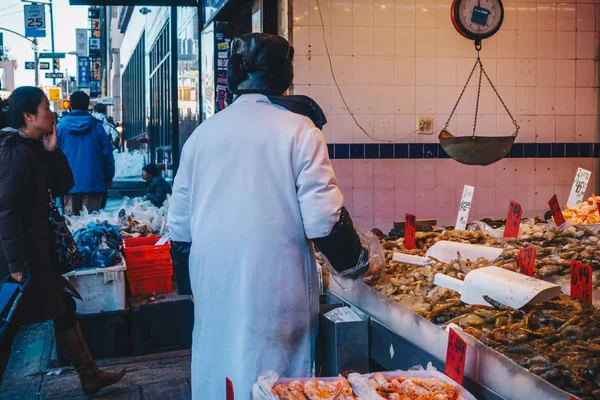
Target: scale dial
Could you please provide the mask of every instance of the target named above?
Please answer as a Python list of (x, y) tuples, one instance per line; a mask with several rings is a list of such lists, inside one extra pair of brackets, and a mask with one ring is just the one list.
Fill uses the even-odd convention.
[(463, 36), (472, 40), (480, 40), (488, 38), (494, 35), (500, 28), (502, 24), (504, 16), (504, 10), (501, 0), (454, 0), (451, 9), (451, 19), (456, 30)]

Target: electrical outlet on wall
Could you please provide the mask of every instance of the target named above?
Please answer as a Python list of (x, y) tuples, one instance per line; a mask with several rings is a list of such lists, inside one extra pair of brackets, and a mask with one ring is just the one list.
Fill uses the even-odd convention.
[(417, 129), (418, 129), (417, 133), (420, 134), (433, 134), (433, 118), (431, 117), (418, 117), (417, 120)]

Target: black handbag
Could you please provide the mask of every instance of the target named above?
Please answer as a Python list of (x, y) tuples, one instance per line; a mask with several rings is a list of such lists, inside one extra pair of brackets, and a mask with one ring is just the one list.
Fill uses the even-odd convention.
[(78, 268), (81, 264), (82, 260), (82, 256), (76, 245), (73, 237), (65, 222), (65, 218), (60, 213), (53, 198), (51, 190), (48, 190), (50, 202), (49, 205), (50, 207), (49, 220), (55, 239), (55, 245), (56, 263), (61, 274), (64, 274), (72, 271)]

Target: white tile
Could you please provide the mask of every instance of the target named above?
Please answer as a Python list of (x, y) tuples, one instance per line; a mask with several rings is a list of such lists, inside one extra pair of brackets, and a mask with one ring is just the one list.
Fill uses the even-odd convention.
[[(320, 9), (317, 5), (316, 0), (310, 0), (309, 10), (310, 16), (309, 14), (310, 25), (313, 26), (322, 26), (320, 25), (331, 26), (331, 0), (319, 0)], [(321, 15), (323, 20), (323, 24), (321, 21)]]
[(557, 43), (556, 38), (557, 32), (553, 31), (538, 31), (536, 41), (536, 54), (538, 59), (555, 59), (557, 51)]
[(519, 115), (530, 114), (534, 114), (536, 110), (536, 87), (517, 87), (517, 112)]
[(596, 4), (596, 31), (599, 32), (600, 30), (600, 4)]
[(374, 81), (376, 85), (386, 85), (391, 86), (395, 85), (395, 61), (394, 57), (375, 57), (374, 60)]
[(517, 58), (517, 31), (511, 31), (507, 30), (505, 31), (501, 30), (496, 34), (497, 38), (497, 58)]
[(428, 58), (416, 57), (416, 85), (421, 86), (436, 85), (436, 58)]
[[(497, 60), (493, 58), (489, 58), (491, 59), (486, 59), (482, 60), (483, 65), (486, 72), (488, 76), (494, 85), (496, 85), (497, 79)], [(490, 87), (489, 82), (484, 75), (482, 78), (482, 86), (486, 87)]]
[(345, 26), (331, 26), (331, 39), (330, 44), (331, 54), (334, 56), (351, 56), (353, 53), (353, 28)]
[(556, 60), (552, 59), (537, 59), (537, 87), (556, 87)]
[(517, 31), (517, 58), (536, 58), (537, 36), (535, 31)]
[[(461, 115), (473, 115), (476, 107), (477, 91), (475, 87), (468, 87), (463, 94), (461, 100), (458, 104), (456, 114)], [(462, 91), (462, 87), (458, 86), (457, 90)]]
[(517, 86), (521, 87), (524, 86), (536, 86), (537, 60), (533, 59), (523, 59), (518, 61)]
[[(338, 0), (332, 4), (332, 11), (331, 22), (332, 26), (353, 26), (352, 0)], [(295, 9), (295, 2), (294, 7)]]
[(312, 56), (310, 63), (310, 84), (332, 84), (331, 74), (331, 70), (329, 64), (328, 58), (325, 56)]
[(445, 115), (449, 115), (451, 112), (455, 104), (457, 96), (457, 88), (454, 86), (442, 86), (438, 85), (436, 88), (436, 106), (435, 108), (437, 113)]
[(347, 114), (334, 114), (330, 121), (332, 134), (332, 139), (333, 143), (351, 143), (353, 138), (353, 127), (354, 123), (351, 116)]
[(374, 26), (385, 27), (395, 27), (395, 4), (394, 0), (374, 0)]
[(374, 0), (353, 0), (353, 26), (373, 26), (374, 20)]
[(458, 34), (458, 32), (454, 35), (456, 36), (457, 52), (457, 58), (474, 58), (474, 45), (473, 41), (467, 39)]
[(373, 114), (374, 110), (374, 85), (353, 85), (353, 113), (360, 114)]
[(595, 16), (595, 4), (577, 4), (577, 25), (576, 27), (577, 31), (595, 31), (595, 23), (596, 25)]
[(374, 31), (374, 56), (395, 56), (395, 31), (393, 27), (381, 27), (375, 26)]
[(436, 90), (435, 86), (416, 86), (416, 113), (422, 113), (431, 114), (435, 113), (435, 108)]
[(501, 30), (517, 30), (517, 2), (509, 2), (503, 3), (504, 11), (505, 14)]
[(415, 57), (416, 41), (416, 32), (415, 28), (395, 28), (395, 55), (405, 57)]
[(536, 109), (536, 113), (539, 117), (539, 115), (554, 115), (556, 106), (556, 89), (553, 87), (537, 87)]
[(582, 32), (578, 31), (576, 34), (577, 51), (576, 52), (577, 59), (594, 59), (596, 52), (596, 32)]
[(304, 57), (300, 56), (295, 58), (293, 62), (294, 74), (294, 84), (310, 84), (310, 64), (308, 60)]
[(497, 136), (497, 114), (490, 115), (482, 114), (484, 115), (479, 115), (479, 117), (476, 129), (476, 134), (479, 134), (483, 136)]
[(519, 2), (517, 5), (517, 29), (520, 31), (535, 31), (537, 28), (537, 7), (536, 3), (526, 2)]
[(293, 31), (293, 38), (292, 45), (294, 46), (295, 54), (296, 56), (301, 55), (308, 54), (309, 48), (309, 36), (310, 28), (307, 26), (294, 26)]
[(595, 114), (595, 88), (576, 88), (576, 115), (591, 115)]
[(560, 87), (556, 89), (556, 111), (557, 115), (573, 115), (575, 112), (575, 88), (571, 87)]
[(391, 85), (374, 85), (374, 114), (393, 114), (395, 107), (395, 87)]
[(426, 28), (436, 28), (436, 9), (435, 2), (430, 0), (421, 0), (417, 2), (416, 13), (416, 25), (419, 29)]
[(556, 87), (574, 87), (576, 83), (576, 64), (575, 60), (556, 60)]
[(515, 132), (516, 128), (508, 115), (498, 115), (497, 118), (497, 132), (496, 132), (498, 136), (507, 136), (511, 135)]
[(556, 142), (575, 142), (575, 117), (572, 115), (565, 116), (557, 115), (556, 118)]
[(557, 3), (557, 31), (575, 31), (576, 27), (577, 15), (576, 4), (570, 3)]
[(563, 31), (561, 32), (557, 32), (556, 37), (556, 59), (574, 59), (576, 56), (576, 32), (569, 32)]
[[(437, 58), (436, 61), (436, 80), (435, 78), (436, 85), (457, 85), (456, 76), (456, 58)], [(442, 112), (439, 109), (438, 112)]]
[(394, 112), (397, 114), (407, 114), (414, 115), (416, 111), (416, 86), (394, 86), (395, 97), (394, 95), (395, 103), (395, 108)]
[[(458, 86), (464, 87), (476, 61), (471, 58), (458, 58), (456, 61), (456, 72), (457, 76), (456, 81)], [(478, 78), (474, 72), (469, 83), (469, 86), (476, 86)]]
[(356, 85), (372, 85), (374, 82), (374, 58), (367, 56), (354, 56), (353, 59), (353, 83)]
[(414, 113), (411, 115), (395, 115), (395, 141), (398, 143), (415, 143), (416, 134), (414, 132), (416, 128), (416, 116)]
[(436, 42), (436, 36), (435, 29), (418, 29), (416, 33), (416, 57), (428, 57), (435, 56)]
[(537, 30), (542, 31), (556, 31), (556, 22), (557, 18), (556, 5), (555, 3), (537, 3)]
[(353, 80), (353, 56), (333, 56), (332, 61), (334, 73), (338, 84), (352, 84)]
[(485, 44), (481, 51), (481, 56), (483, 60), (485, 60), (498, 57), (497, 56), (497, 36), (495, 35), (485, 40)]
[(325, 43), (323, 35), (325, 32), (325, 39), (329, 45), (331, 43), (331, 27), (326, 26), (323, 32), (323, 27), (319, 26), (310, 26), (309, 38), (310, 52), (311, 56), (317, 56), (326, 55)]
[(576, 87), (593, 87), (595, 82), (595, 68), (596, 62), (593, 60), (576, 60)]
[(416, 27), (416, 0), (395, 0), (395, 27)]
[(389, 114), (385, 115), (373, 115), (374, 137), (376, 140), (389, 141), (391, 142), (394, 141), (395, 133), (395, 118), (394, 114)]
[[(294, 0), (293, 9), (293, 15), (292, 15), (294, 27), (301, 25), (309, 25), (309, 6), (310, 8), (309, 0)], [(294, 33), (296, 32), (294, 28)]]
[(479, 112), (483, 114), (496, 114), (497, 110), (497, 97), (495, 93), (491, 87), (482, 87), (480, 97)]
[(396, 85), (416, 85), (416, 58), (412, 57), (395, 57), (395, 79)]
[[(344, 114), (353, 109), (353, 100), (354, 96), (353, 91), (353, 85), (339, 85), (339, 90), (335, 85), (331, 85), (332, 95), (332, 114), (340, 113)], [(342, 95), (339, 94), (340, 90)]]
[(373, 143), (374, 132), (373, 125), (373, 115), (368, 115), (360, 114), (354, 116), (359, 124), (353, 123), (353, 136), (352, 143)]
[(525, 115), (516, 117), (520, 128), (518, 136), (515, 140), (515, 142), (520, 143), (528, 143), (535, 142), (536, 119), (535, 115)]
[(596, 126), (596, 116), (579, 115), (575, 117), (575, 125), (576, 133), (575, 138), (577, 142), (594, 142), (595, 138)]
[(331, 85), (310, 85), (310, 96), (318, 103), (325, 113), (326, 115), (330, 115), (332, 112), (332, 100)]
[[(506, 106), (510, 112), (514, 115), (517, 113), (517, 89), (514, 85), (513, 87), (498, 87), (498, 92), (502, 98)], [(496, 103), (497, 115), (506, 115), (506, 110), (498, 98)]]
[(436, 0), (435, 2), (436, 26), (437, 29), (451, 29), (455, 31), (451, 21), (448, 17), (451, 13), (452, 0)]
[(436, 29), (436, 57), (455, 57), (457, 53), (457, 32), (453, 29)]
[(374, 31), (373, 27), (356, 27), (356, 25), (353, 29), (353, 54), (356, 56), (373, 56), (374, 36)]
[(553, 116), (542, 116), (538, 115), (536, 118), (536, 142), (543, 143), (551, 143), (556, 141), (555, 128), (556, 130), (555, 117)]
[(310, 85), (303, 85), (297, 84), (299, 85), (293, 85), (292, 89), (292, 93), (295, 95), (303, 95), (310, 96)]
[(517, 82), (517, 60), (513, 58), (511, 59), (497, 59), (497, 86), (516, 86)]
[(457, 122), (457, 118), (455, 115), (449, 122), (448, 120), (449, 114), (439, 114), (435, 116), (434, 125), (434, 132), (439, 132), (444, 128), (447, 121), (449, 126), (445, 129), (449, 132), (456, 132)]

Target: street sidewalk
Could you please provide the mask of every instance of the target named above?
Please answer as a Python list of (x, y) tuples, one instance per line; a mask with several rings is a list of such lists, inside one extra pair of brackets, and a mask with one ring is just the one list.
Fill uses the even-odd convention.
[[(82, 393), (78, 377), (72, 367), (60, 369), (49, 368), (54, 341), (51, 322), (24, 327), (15, 339), (10, 359), (0, 386), (0, 400), (81, 400), (89, 398)], [(185, 350), (138, 357), (132, 357), (98, 360), (99, 368), (109, 369), (127, 368), (127, 373), (121, 382), (103, 390), (97, 395), (90, 398), (97, 399), (156, 400), (191, 400), (190, 368), (191, 355), (189, 350)]]

